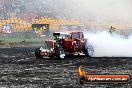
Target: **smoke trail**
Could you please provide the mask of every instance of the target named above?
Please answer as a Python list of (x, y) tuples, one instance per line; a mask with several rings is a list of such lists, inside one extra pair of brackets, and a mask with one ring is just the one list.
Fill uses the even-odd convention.
[(104, 32), (90, 33), (85, 33), (85, 37), (88, 39), (88, 43), (92, 44), (92, 45), (94, 48), (94, 52), (93, 56), (96, 57), (104, 57), (102, 56), (111, 57), (132, 57), (132, 38), (131, 34), (127, 39), (123, 38), (125, 37), (115, 33), (113, 34), (111, 34), (106, 31), (102, 31)]

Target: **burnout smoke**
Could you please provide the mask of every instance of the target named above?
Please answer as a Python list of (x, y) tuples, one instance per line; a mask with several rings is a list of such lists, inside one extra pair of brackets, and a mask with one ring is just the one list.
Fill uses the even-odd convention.
[(88, 44), (90, 43), (93, 47), (94, 48), (94, 52), (93, 56), (96, 57), (132, 57), (132, 36), (129, 36), (127, 39), (120, 35), (115, 33), (113, 34), (108, 33), (107, 31), (102, 31), (104, 32), (90, 33), (85, 33), (85, 36), (88, 40)]

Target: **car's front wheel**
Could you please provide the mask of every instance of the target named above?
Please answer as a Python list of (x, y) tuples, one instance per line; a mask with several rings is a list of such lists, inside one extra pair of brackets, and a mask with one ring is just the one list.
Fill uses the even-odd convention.
[(43, 57), (40, 53), (40, 51), (41, 53), (40, 48), (36, 48), (35, 51), (35, 57), (38, 58), (43, 58)]
[(65, 58), (65, 54), (63, 49), (58, 49), (57, 51), (57, 55), (56, 55), (58, 59), (64, 59)]
[(59, 59), (64, 59), (65, 57), (65, 53), (63, 47), (61, 47), (58, 43), (56, 46), (56, 57)]

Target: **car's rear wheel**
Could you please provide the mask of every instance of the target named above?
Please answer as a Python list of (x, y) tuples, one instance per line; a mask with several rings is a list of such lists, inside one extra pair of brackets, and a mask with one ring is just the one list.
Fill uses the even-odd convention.
[(85, 46), (84, 53), (86, 57), (92, 57), (92, 56), (94, 52), (93, 46), (91, 45), (87, 45), (89, 46)]
[(40, 51), (41, 53), (40, 48), (36, 48), (35, 51), (35, 57), (38, 58), (43, 58), (43, 57), (40, 53)]

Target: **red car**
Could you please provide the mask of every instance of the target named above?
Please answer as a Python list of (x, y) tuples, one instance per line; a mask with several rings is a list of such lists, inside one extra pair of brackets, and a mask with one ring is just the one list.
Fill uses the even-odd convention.
[(44, 41), (46, 42), (46, 46), (45, 48), (41, 47), (42, 48), (38, 48), (35, 50), (35, 54), (36, 58), (52, 57), (56, 57), (60, 59), (64, 59), (66, 57), (64, 56), (71, 55), (82, 53), (89, 57), (93, 54), (94, 51), (92, 46), (88, 44), (86, 43), (88, 43), (87, 39), (84, 38), (84, 36), (83, 32), (75, 32), (71, 31), (73, 32), (57, 32), (53, 33), (54, 39), (55, 40)]

